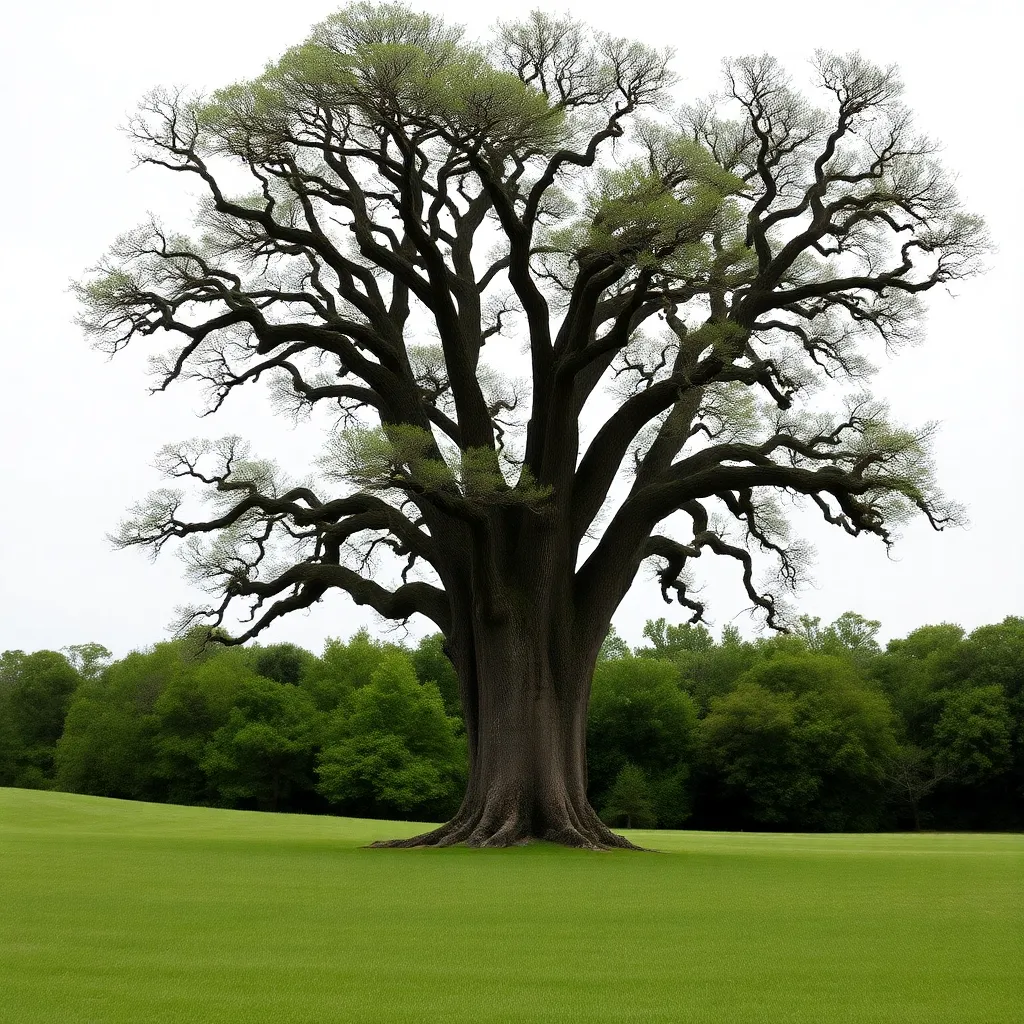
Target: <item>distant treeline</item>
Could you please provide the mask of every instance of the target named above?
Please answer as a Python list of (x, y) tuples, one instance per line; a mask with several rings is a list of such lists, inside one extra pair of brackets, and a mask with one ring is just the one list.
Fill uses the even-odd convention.
[[(595, 672), (589, 717), (588, 756), (591, 802), (610, 824), (628, 827), (841, 831), (912, 828), (996, 830), (1024, 829), (1024, 619), (1015, 616), (967, 635), (956, 625), (925, 626), (879, 649), (878, 623), (848, 612), (829, 627), (805, 617), (797, 633), (746, 641), (728, 626), (717, 642), (705, 627), (647, 622), (644, 645), (632, 652), (612, 631)], [(466, 782), (467, 754), (455, 676), (438, 634), (423, 639), (415, 648), (374, 640), (364, 630), (345, 643), (331, 639), (319, 657), (290, 644), (226, 648), (185, 637), (115, 661), (98, 643), (30, 654), (11, 650), (0, 655), (0, 786), (39, 788), (160, 802), (419, 820), (441, 820), (456, 810)]]

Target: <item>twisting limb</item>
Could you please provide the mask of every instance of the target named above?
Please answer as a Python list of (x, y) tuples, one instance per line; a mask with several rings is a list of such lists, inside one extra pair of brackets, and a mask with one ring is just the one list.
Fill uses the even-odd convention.
[(700, 548), (693, 545), (685, 545), (661, 535), (652, 535), (645, 546), (644, 557), (657, 557), (663, 559), (665, 564), (657, 573), (663, 598), (669, 604), (672, 600), (671, 592), (675, 594), (675, 601), (694, 612), (689, 621), (693, 624), (702, 621), (705, 611), (704, 604), (692, 598), (688, 592), (691, 582), (683, 575), (686, 559), (700, 557)]

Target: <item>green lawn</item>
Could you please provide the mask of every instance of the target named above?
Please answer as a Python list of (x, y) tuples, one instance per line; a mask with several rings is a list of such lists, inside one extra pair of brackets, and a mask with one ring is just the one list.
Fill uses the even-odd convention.
[(414, 833), (414, 824), (198, 809), (0, 788), (0, 1019), (4, 1024), (214, 1022), (326, 1024), (335, 1021), (636, 1021), (824, 1024), (846, 1022), (1019, 1024), (1024, 1017), (1024, 835), (787, 835), (639, 832), (630, 835), (665, 854), (589, 853), (540, 845), (501, 851), (361, 849), (374, 838)]

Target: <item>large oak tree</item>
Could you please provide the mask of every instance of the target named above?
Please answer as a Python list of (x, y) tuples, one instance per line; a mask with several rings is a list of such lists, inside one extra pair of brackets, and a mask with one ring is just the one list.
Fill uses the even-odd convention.
[[(816, 54), (814, 99), (800, 94), (770, 56), (727, 61), (722, 95), (671, 110), (669, 54), (540, 13), (499, 25), (489, 46), (466, 43), (459, 29), (399, 6), (359, 4), (340, 10), (257, 78), (202, 97), (158, 89), (130, 122), (142, 161), (189, 177), (204, 195), (191, 236), (150, 223), (123, 236), (79, 287), (83, 325), (109, 353), (155, 334), (170, 337), (173, 348), (155, 361), (158, 390), (186, 378), (206, 383), (214, 412), (237, 387), (262, 381), (291, 412), (332, 413), (318, 475), (291, 481), (235, 438), (166, 447), (159, 460), (169, 477), (204, 485), (213, 505), (209, 515), (187, 515), (181, 490), (155, 492), (122, 528), (118, 543), (160, 549), (173, 537), (215, 600), (181, 623), (220, 625), (233, 605), (251, 602), (251, 624), (235, 643), (337, 588), (391, 620), (421, 614), (438, 625), (459, 678), (471, 775), (462, 807), (447, 825), (403, 844), (505, 845), (538, 838), (585, 847), (630, 846), (600, 822), (586, 800), (586, 710), (592, 670), (613, 613), (648, 558), (664, 593), (701, 617), (689, 571), (703, 554), (735, 560), (751, 602), (774, 628), (785, 624), (779, 592), (799, 578), (805, 552), (786, 532), (786, 503), (807, 502), (837, 528), (890, 541), (894, 524), (917, 511), (939, 529), (958, 516), (935, 488), (927, 450), (930, 430), (898, 427), (866, 389), (868, 347), (892, 348), (918, 329), (920, 293), (974, 273), (987, 244), (981, 222), (963, 210), (930, 140), (913, 129), (896, 72), (855, 55)], [(761, 581), (753, 556), (775, 568)]]

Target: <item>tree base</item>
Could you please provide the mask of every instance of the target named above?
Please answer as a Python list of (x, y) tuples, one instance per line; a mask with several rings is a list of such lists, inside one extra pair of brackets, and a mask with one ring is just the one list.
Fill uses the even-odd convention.
[(573, 822), (567, 818), (565, 822), (539, 829), (515, 815), (498, 823), (484, 821), (477, 817), (469, 818), (458, 817), (436, 829), (407, 839), (382, 840), (371, 843), (368, 848), (394, 848), (406, 849), (432, 847), (466, 846), (476, 848), (503, 848), (526, 845), (532, 842), (548, 842), (572, 848), (605, 851), (619, 849), (647, 852), (652, 852), (636, 845), (624, 837), (613, 832), (593, 815), (593, 822)]

